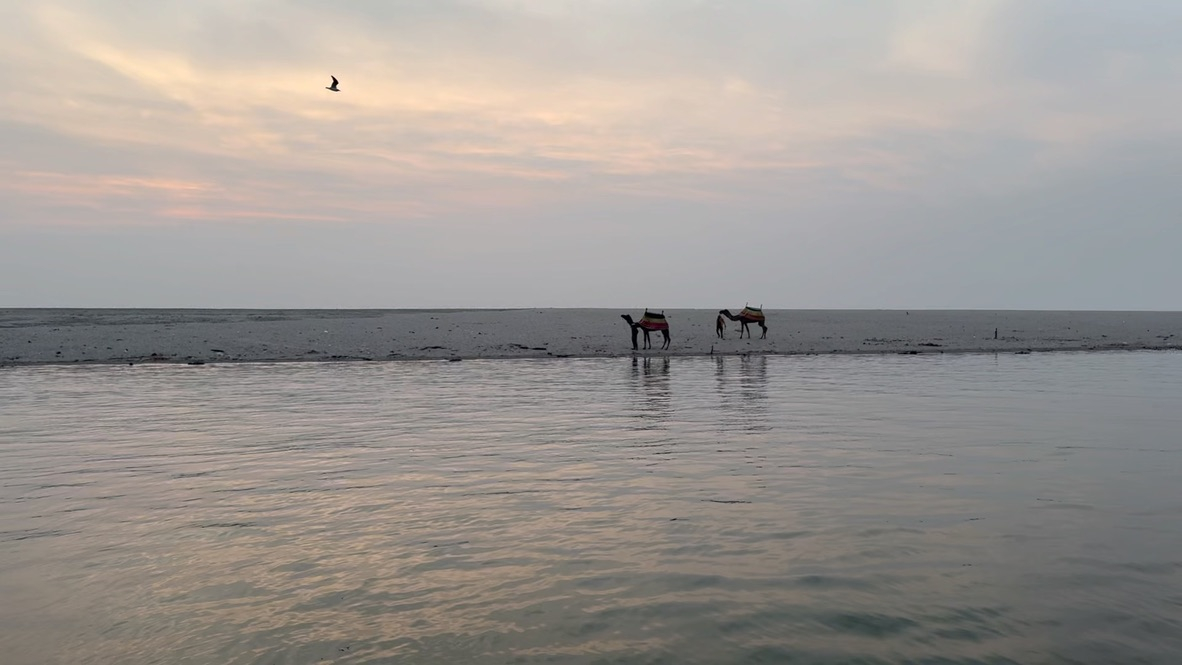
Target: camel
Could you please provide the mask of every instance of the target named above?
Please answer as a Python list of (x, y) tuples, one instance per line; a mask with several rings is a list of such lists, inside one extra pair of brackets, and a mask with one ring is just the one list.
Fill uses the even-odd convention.
[(720, 312), (716, 320), (716, 333), (717, 337), (721, 339), (725, 339), (725, 319)]
[(740, 330), (740, 338), (742, 338), (745, 331), (749, 339), (751, 335), (749, 328), (749, 323), (757, 323), (762, 330), (761, 339), (766, 339), (767, 329), (764, 315), (761, 308), (753, 308), (748, 305), (737, 315), (730, 314), (730, 311), (725, 309), (720, 311), (720, 315), (734, 321), (739, 321), (741, 325)]
[(627, 314), (620, 315), (629, 325), (631, 329), (632, 342), (633, 350), (638, 350), (637, 337), (638, 331), (644, 334), (644, 349), (651, 349), (650, 331), (660, 330), (664, 337), (663, 350), (669, 348), (671, 340), (668, 323), (663, 313), (656, 313), (646, 310), (643, 316), (639, 322), (634, 322), (631, 316)]

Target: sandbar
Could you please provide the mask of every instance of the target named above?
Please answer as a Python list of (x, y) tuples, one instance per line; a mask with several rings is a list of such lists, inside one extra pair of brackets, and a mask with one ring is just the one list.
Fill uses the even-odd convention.
[(489, 358), (611, 357), (638, 354), (663, 356), (765, 354), (1030, 352), (1099, 350), (1182, 349), (1182, 312), (915, 310), (767, 310), (768, 338), (760, 340), (758, 327), (750, 326), (755, 338), (739, 338), (736, 322), (727, 321), (725, 340), (715, 336), (716, 309), (664, 309), (671, 328), (672, 346), (660, 351), (661, 335), (653, 333), (653, 350), (632, 351), (629, 326), (619, 316), (626, 313), (639, 319), (640, 309), (556, 309), (377, 310), (81, 309), (0, 309), (0, 366), (93, 363), (182, 363), (380, 360), (459, 360)]

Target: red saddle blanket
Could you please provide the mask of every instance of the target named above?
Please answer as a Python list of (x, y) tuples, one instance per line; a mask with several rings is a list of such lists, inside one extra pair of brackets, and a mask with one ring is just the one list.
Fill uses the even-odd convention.
[(648, 330), (669, 330), (669, 325), (664, 314), (646, 311), (638, 323), (641, 328)]
[(739, 316), (747, 318), (756, 321), (764, 321), (765, 317), (761, 309), (757, 308), (752, 308), (748, 306), (741, 311)]

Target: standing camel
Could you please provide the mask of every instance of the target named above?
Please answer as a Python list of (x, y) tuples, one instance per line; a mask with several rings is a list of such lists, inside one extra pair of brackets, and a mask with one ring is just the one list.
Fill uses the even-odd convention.
[(638, 331), (644, 333), (644, 349), (651, 349), (650, 331), (660, 330), (664, 338), (662, 350), (669, 348), (671, 341), (668, 323), (663, 313), (656, 313), (646, 310), (643, 316), (639, 322), (634, 322), (631, 316), (627, 314), (620, 315), (630, 325), (633, 349), (638, 351), (637, 337)]
[(730, 311), (725, 309), (720, 311), (720, 315), (724, 316), (731, 320), (740, 322), (740, 339), (745, 331), (749, 339), (751, 335), (748, 324), (757, 323), (762, 330), (761, 339), (766, 339), (767, 329), (764, 315), (761, 308), (753, 308), (748, 305), (736, 316), (730, 313)]

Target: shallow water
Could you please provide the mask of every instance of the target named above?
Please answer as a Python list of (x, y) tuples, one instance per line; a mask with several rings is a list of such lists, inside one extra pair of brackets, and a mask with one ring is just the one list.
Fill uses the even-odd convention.
[(23, 367), (0, 370), (0, 657), (8, 665), (68, 663), (959, 663), (1182, 663), (1182, 410), (1182, 352), (1018, 355), (686, 358), (184, 366)]

